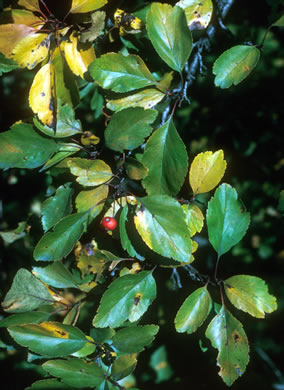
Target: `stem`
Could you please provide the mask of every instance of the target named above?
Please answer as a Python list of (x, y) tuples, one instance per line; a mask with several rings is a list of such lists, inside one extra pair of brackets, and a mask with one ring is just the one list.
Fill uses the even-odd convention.
[(214, 278), (217, 283), (217, 274), (218, 268), (220, 257), (219, 253), (217, 259), (217, 260), (215, 268)]

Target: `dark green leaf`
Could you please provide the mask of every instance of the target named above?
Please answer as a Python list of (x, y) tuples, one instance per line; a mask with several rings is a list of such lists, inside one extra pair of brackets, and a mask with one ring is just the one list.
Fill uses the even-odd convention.
[(71, 187), (71, 183), (66, 183), (58, 188), (54, 196), (51, 197), (44, 201), (41, 207), (41, 215), (42, 213), (41, 221), (45, 232), (55, 225), (59, 220), (68, 215), (72, 212), (72, 203), (71, 205), (73, 190)]
[(144, 142), (144, 139), (150, 135), (152, 131), (150, 124), (154, 122), (158, 113), (156, 110), (145, 110), (142, 108), (139, 107), (135, 108), (128, 108), (116, 113), (113, 115), (105, 132), (105, 136), (106, 146), (110, 149), (121, 152), (125, 150), (132, 150), (138, 147)]
[(51, 304), (55, 302), (48, 290), (32, 273), (25, 269), (20, 269), (15, 276), (11, 287), (4, 299), (2, 303), (2, 307), (6, 312), (15, 313), (30, 311), (35, 309), (42, 305), (47, 303)]
[(114, 329), (110, 328), (92, 328), (90, 334), (91, 337), (98, 343), (103, 343), (107, 341), (112, 339), (115, 334), (116, 333)]
[(143, 351), (145, 346), (151, 343), (154, 339), (159, 330), (159, 327), (155, 325), (146, 325), (144, 326), (136, 326), (124, 328), (118, 331), (113, 338), (112, 342), (115, 348), (116, 348), (122, 353), (137, 353)]
[(55, 376), (61, 379), (64, 384), (71, 385), (76, 388), (92, 387), (93, 388), (99, 385), (104, 379), (104, 374), (102, 370), (96, 363), (92, 362), (87, 362), (80, 359), (75, 359), (65, 360), (61, 359), (59, 360), (52, 360), (48, 361), (42, 365), (43, 369), (51, 375)]
[(18, 64), (16, 62), (9, 58), (6, 58), (0, 51), (0, 75), (1, 77), (3, 73), (6, 73), (11, 71), (17, 68), (18, 68)]
[(210, 243), (215, 249), (219, 256), (227, 252), (243, 238), (248, 228), (250, 220), (249, 212), (242, 212), (241, 205), (237, 199), (238, 197), (236, 190), (229, 185), (224, 183), (217, 188), (214, 195), (209, 202), (207, 212), (206, 218)]
[(283, 27), (284, 27), (284, 13), (277, 21), (272, 24), (272, 26)]
[(50, 158), (52, 154), (59, 150), (59, 146), (54, 141), (41, 136), (37, 133), (31, 125), (23, 123), (18, 123), (13, 125), (10, 130), (0, 134), (0, 168), (5, 169), (13, 167), (18, 168), (26, 168), (31, 169), (36, 168), (45, 163)]
[(68, 255), (77, 241), (79, 240), (84, 231), (87, 222), (88, 216), (88, 212), (83, 213), (73, 214), (65, 217), (56, 224), (53, 232), (49, 232), (44, 235), (38, 243), (34, 251), (34, 256), (35, 260), (48, 261), (53, 261), (58, 260)]
[(148, 194), (159, 194), (176, 195), (180, 189), (183, 183), (188, 170), (188, 158), (186, 148), (177, 131), (171, 118), (166, 123), (153, 133), (147, 142), (142, 160), (143, 164), (150, 170), (148, 174), (142, 183)]
[(67, 386), (67, 385), (55, 379), (43, 379), (45, 380), (40, 380), (33, 383), (31, 387), (26, 388), (25, 390), (72, 390), (75, 388), (73, 387)]
[(114, 362), (111, 369), (111, 377), (116, 381), (118, 381), (126, 377), (132, 373), (135, 368), (137, 363), (137, 358), (133, 355), (125, 355), (121, 356), (117, 359)]
[(51, 286), (58, 288), (76, 288), (77, 284), (71, 272), (59, 261), (57, 261), (45, 267), (33, 267), (33, 273), (43, 282)]
[(178, 6), (173, 7), (169, 4), (153, 3), (147, 15), (147, 21), (146, 25), (148, 34), (153, 45), (158, 54), (170, 67), (176, 71), (181, 72), (190, 55), (192, 48), (192, 38), (191, 33), (187, 25), (187, 22), (184, 11)]
[(151, 249), (163, 256), (182, 262), (189, 262), (191, 255), (192, 246), (190, 237), (190, 233), (185, 221), (185, 215), (180, 204), (174, 199), (166, 195), (152, 195), (140, 199), (142, 206), (136, 213), (134, 218), (136, 227), (142, 239), (149, 247)]
[(48, 169), (57, 164), (61, 161), (72, 155), (76, 153), (80, 150), (79, 146), (75, 144), (59, 144), (60, 148), (58, 152), (49, 159), (40, 170), (40, 172)]
[(102, 87), (106, 89), (110, 89), (116, 92), (127, 92), (148, 86), (158, 84), (158, 83), (149, 70), (142, 59), (136, 55), (131, 55), (125, 56), (119, 53), (107, 53), (94, 61), (89, 68), (90, 73), (96, 82)]
[(14, 314), (0, 321), (0, 328), (3, 327), (10, 327), (16, 325), (20, 325), (30, 323), (40, 323), (47, 320), (49, 318), (50, 314), (50, 313), (41, 312), (37, 311), (39, 312), (29, 312), (17, 314)]
[(117, 327), (128, 320), (131, 322), (138, 320), (145, 312), (156, 296), (156, 284), (151, 272), (147, 271), (143, 271), (135, 275), (130, 274), (120, 277), (111, 283), (108, 289), (102, 297), (97, 313), (93, 320), (93, 325), (96, 327)]

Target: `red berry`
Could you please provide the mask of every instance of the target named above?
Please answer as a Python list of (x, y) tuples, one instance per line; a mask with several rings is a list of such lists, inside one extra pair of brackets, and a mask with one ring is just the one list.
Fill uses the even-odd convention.
[(102, 226), (107, 230), (109, 230), (113, 231), (117, 226), (117, 222), (114, 218), (110, 217), (105, 217), (101, 222)]

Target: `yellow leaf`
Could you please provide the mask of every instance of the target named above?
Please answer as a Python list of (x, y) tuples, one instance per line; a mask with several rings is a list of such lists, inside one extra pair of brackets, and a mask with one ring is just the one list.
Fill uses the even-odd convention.
[(61, 48), (62, 46), (65, 56), (66, 60), (70, 68), (75, 75), (79, 76), (84, 79), (84, 73), (88, 72), (88, 67), (93, 60), (96, 58), (94, 49), (91, 44), (87, 44), (83, 45), (88, 49), (77, 49), (78, 43), (78, 38), (74, 36), (74, 32), (70, 37), (70, 42), (64, 40), (61, 44)]
[(69, 12), (74, 13), (81, 13), (90, 12), (102, 7), (109, 1), (107, 0), (73, 0), (72, 2), (71, 11)]
[(210, 151), (198, 154), (194, 159), (192, 163), (190, 168), (189, 181), (194, 195), (207, 192), (211, 190), (217, 186), (224, 174), (226, 167), (226, 162), (223, 157), (223, 150), (220, 150), (214, 153)]
[(190, 231), (190, 237), (194, 236), (198, 231), (199, 234), (203, 226), (204, 217), (202, 212), (199, 207), (193, 204), (189, 205), (185, 204), (181, 206), (185, 212), (186, 216), (186, 219), (185, 219)]
[(14, 9), (12, 10), (11, 11), (11, 15), (13, 20), (15, 24), (24, 24), (24, 25), (33, 27), (37, 29), (41, 28), (44, 23), (44, 21), (33, 13), (27, 10), (21, 9)]
[(50, 127), (52, 127), (54, 119), (54, 100), (55, 96), (54, 91), (54, 85), (55, 69), (53, 65), (49, 63), (47, 63), (38, 71), (34, 79), (30, 90), (29, 97), (29, 103), (34, 113), (38, 114), (38, 118), (40, 119), (43, 124), (47, 124)]
[(29, 10), (34, 11), (40, 12), (39, 0), (19, 0), (18, 5), (22, 6)]
[(99, 143), (100, 142), (100, 138), (94, 135), (92, 132), (88, 131), (84, 131), (82, 136), (81, 137), (81, 143), (86, 146), (95, 145)]
[(68, 339), (69, 335), (67, 331), (58, 326), (56, 322), (42, 322), (40, 325), (41, 328), (48, 331), (53, 334), (58, 338), (61, 338)]
[(28, 69), (32, 69), (46, 58), (48, 54), (50, 42), (49, 35), (44, 33), (34, 33), (36, 34), (29, 35), (20, 41), (15, 47), (12, 53), (12, 58), (18, 63), (20, 67), (27, 67)]
[(5, 25), (0, 25), (0, 52), (1, 52), (6, 56), (10, 56), (13, 50), (17, 44), (19, 42), (27, 36), (34, 33), (35, 29), (31, 27), (27, 26), (23, 24), (3, 24)]

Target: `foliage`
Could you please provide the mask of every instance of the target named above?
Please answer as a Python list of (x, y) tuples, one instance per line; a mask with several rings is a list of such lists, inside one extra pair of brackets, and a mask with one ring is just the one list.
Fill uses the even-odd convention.
[[(14, 169), (36, 170), (47, 180), (47, 200), (42, 197), (39, 215), (43, 233), (40, 237), (30, 234), (33, 263), (17, 270), (11, 286), (2, 300), (2, 308), (9, 316), (0, 321), (0, 327), (6, 327), (14, 342), (28, 349), (41, 364), (41, 373), (51, 378), (36, 381), (28, 389), (84, 388), (109, 389), (135, 388), (135, 368), (139, 369), (140, 353), (152, 343), (165, 325), (160, 322), (147, 323), (148, 313), (164, 294), (157, 287), (158, 276), (170, 270), (180, 286), (180, 273), (186, 271), (191, 279), (202, 284), (187, 296), (172, 319), (167, 318), (179, 333), (202, 332), (218, 352), (217, 359), (219, 374), (226, 385), (230, 386), (244, 373), (249, 362), (249, 341), (242, 324), (236, 317), (239, 309), (259, 319), (277, 309), (277, 301), (262, 278), (239, 271), (226, 278), (220, 278), (220, 259), (227, 263), (231, 258), (223, 256), (238, 246), (249, 228), (251, 218), (232, 184), (221, 183), (227, 167), (235, 163), (226, 159), (226, 153), (220, 146), (191, 155), (179, 127), (183, 110), (188, 108), (191, 86), (196, 75), (198, 61), (202, 71), (202, 59), (214, 38), (214, 13), (225, 16), (226, 7), (215, 1), (180, 1), (172, 4), (138, 2), (122, 11), (106, 0), (71, 0), (69, 9), (59, 17), (50, 12), (52, 2), (40, 0), (20, 0), (3, 11), (0, 21), (0, 74), (13, 71), (17, 68), (36, 69), (27, 98), (30, 109), (29, 118), (17, 122), (0, 134), (0, 168), (9, 172)], [(283, 16), (279, 15), (265, 31), (262, 42), (234, 44), (215, 57), (212, 69), (215, 87), (228, 88), (243, 82), (257, 68), (269, 29), (283, 26)], [(157, 375), (156, 384), (167, 380), (173, 375), (164, 346), (160, 346), (150, 358), (150, 364)], [(217, 256), (212, 274), (205, 275), (191, 265), (195, 260), (202, 261), (201, 231)], [(18, 228), (0, 234), (6, 245), (26, 237), (32, 227), (26, 222), (19, 222)], [(91, 130), (79, 116), (84, 103), (88, 111), (95, 111), (96, 125)], [(100, 223), (107, 217), (115, 218), (118, 226), (107, 230)], [(200, 34), (207, 30), (207, 42)], [(230, 304), (236, 309), (232, 315)], [(150, 49), (152, 57), (145, 54)]]

